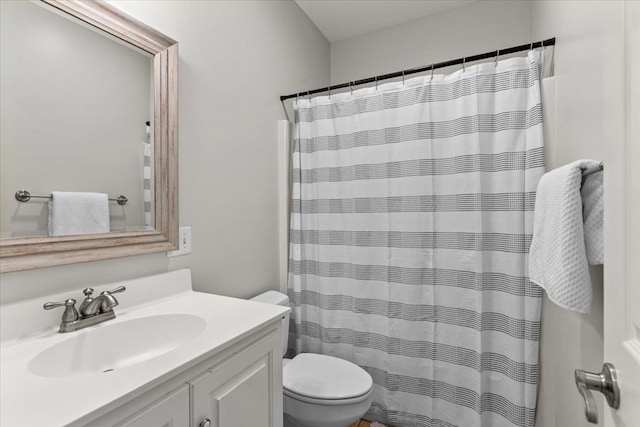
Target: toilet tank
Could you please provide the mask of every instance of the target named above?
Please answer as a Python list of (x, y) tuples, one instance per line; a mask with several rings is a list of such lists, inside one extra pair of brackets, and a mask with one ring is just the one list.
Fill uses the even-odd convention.
[[(282, 306), (289, 306), (289, 300), (288, 296), (282, 293), (275, 291), (267, 291), (252, 298), (249, 300), (263, 303), (272, 304)], [(289, 323), (290, 315), (287, 313), (282, 321), (282, 356), (284, 356), (287, 351), (288, 344), (289, 328)]]

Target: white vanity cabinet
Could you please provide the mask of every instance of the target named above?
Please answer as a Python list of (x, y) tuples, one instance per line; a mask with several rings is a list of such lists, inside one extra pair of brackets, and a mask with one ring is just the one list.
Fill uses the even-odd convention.
[[(206, 420), (211, 420), (211, 426), (245, 427), (282, 427), (282, 371), (280, 336), (270, 336), (269, 339), (257, 343), (239, 354), (216, 366), (208, 372), (190, 382), (191, 390), (193, 425), (206, 427)], [(281, 385), (277, 389), (271, 384), (275, 381)]]
[(126, 292), (119, 295), (116, 318), (72, 333), (58, 333), (61, 312), (41, 310), (46, 301), (62, 301), (82, 293), (82, 289), (0, 306), (0, 426), (5, 427), (30, 427), (53, 426), (78, 427), (201, 427), (268, 427), (283, 427), (282, 367), (282, 320), (290, 310), (286, 307), (192, 291), (190, 270), (177, 270), (159, 275), (104, 285), (95, 292), (126, 286)]
[(117, 415), (113, 416), (107, 415), (96, 424), (112, 424), (118, 427), (149, 427), (154, 426), (189, 427), (190, 423), (189, 404), (189, 390), (188, 385), (184, 385), (173, 392), (121, 421), (110, 422), (110, 418), (121, 418)]
[(93, 427), (113, 426), (125, 427), (282, 427), (282, 394), (281, 321), (278, 320), (267, 327), (219, 354), (207, 359), (196, 366), (92, 422), (86, 424)]

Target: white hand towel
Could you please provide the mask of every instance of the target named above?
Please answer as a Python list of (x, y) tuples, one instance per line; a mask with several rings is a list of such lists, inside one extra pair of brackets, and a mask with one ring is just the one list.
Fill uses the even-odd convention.
[(531, 281), (545, 289), (550, 299), (561, 307), (582, 313), (589, 313), (592, 299), (591, 284), (586, 254), (583, 218), (583, 203), (581, 195), (582, 171), (586, 168), (597, 167), (599, 162), (592, 160), (580, 160), (554, 170), (544, 175), (539, 182), (537, 190), (533, 232), (529, 261), (529, 273)]
[(52, 197), (49, 203), (48, 227), (49, 235), (55, 236), (77, 234), (107, 233), (110, 231), (108, 195), (103, 193), (75, 192), (57, 192), (52, 192)]
[(581, 191), (583, 204), (584, 230), (587, 261), (591, 265), (596, 265), (603, 264), (604, 258), (604, 246), (603, 223), (604, 217), (603, 176), (603, 172), (597, 172), (586, 176)]

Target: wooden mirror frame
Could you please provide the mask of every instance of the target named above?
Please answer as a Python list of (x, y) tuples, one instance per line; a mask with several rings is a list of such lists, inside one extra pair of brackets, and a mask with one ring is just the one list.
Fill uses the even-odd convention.
[(63, 236), (38, 236), (0, 239), (0, 273), (32, 269), (104, 259), (115, 258), (176, 249), (178, 238), (178, 161), (177, 157), (178, 79), (178, 47), (177, 42), (105, 2), (78, 0), (40, 0), (53, 7), (148, 53), (154, 56), (154, 201), (155, 229), (151, 230)]

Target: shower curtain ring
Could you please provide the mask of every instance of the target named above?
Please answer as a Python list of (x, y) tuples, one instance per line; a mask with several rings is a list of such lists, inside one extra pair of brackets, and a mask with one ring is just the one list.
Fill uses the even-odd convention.
[(378, 78), (379, 77), (375, 76), (375, 88), (377, 92), (378, 89)]
[(431, 67), (431, 80), (433, 79), (434, 73), (434, 64), (432, 64)]
[(353, 95), (353, 88), (352, 83), (354, 83), (350, 81), (349, 83), (349, 87), (351, 92), (351, 95)]
[(462, 68), (463, 74), (465, 71), (465, 69), (466, 57), (463, 57)]
[(533, 44), (535, 43), (531, 42), (530, 45), (530, 46), (529, 50), (533, 50)]
[(405, 72), (403, 69), (402, 74), (402, 81), (404, 87), (405, 81)]
[(331, 86), (330, 86), (327, 88), (328, 92), (328, 97), (330, 100), (331, 96)]
[(498, 63), (499, 53), (500, 55), (500, 50), (497, 50), (496, 53), (495, 61), (495, 65), (496, 67)]

